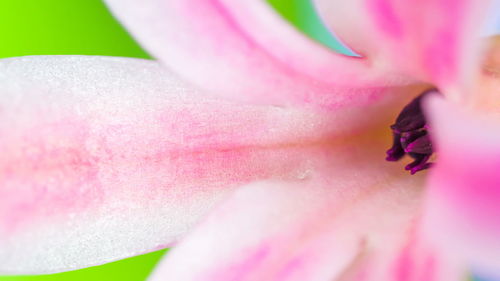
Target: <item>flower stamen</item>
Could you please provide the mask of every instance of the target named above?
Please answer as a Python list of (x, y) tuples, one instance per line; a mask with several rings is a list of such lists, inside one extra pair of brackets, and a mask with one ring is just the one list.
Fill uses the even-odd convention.
[(433, 164), (428, 162), (433, 153), (432, 143), (429, 136), (427, 123), (421, 107), (421, 101), (424, 96), (430, 93), (439, 93), (435, 88), (424, 92), (406, 105), (398, 116), (394, 124), (390, 126), (393, 133), (393, 145), (387, 152), (386, 161), (398, 161), (406, 154), (415, 160), (405, 167), (405, 170), (409, 170), (411, 174), (415, 174), (416, 172), (430, 168)]

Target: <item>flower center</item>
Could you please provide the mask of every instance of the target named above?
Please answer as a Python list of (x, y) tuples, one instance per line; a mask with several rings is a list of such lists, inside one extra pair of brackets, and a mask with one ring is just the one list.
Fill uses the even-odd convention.
[(435, 88), (424, 92), (406, 105), (398, 116), (394, 124), (390, 126), (393, 134), (393, 145), (387, 152), (386, 161), (397, 161), (407, 154), (415, 160), (405, 167), (405, 170), (409, 170), (411, 174), (415, 174), (416, 172), (430, 168), (433, 164), (428, 162), (433, 153), (432, 144), (428, 132), (428, 126), (424, 115), (422, 111), (421, 101), (424, 96), (431, 93), (439, 93)]

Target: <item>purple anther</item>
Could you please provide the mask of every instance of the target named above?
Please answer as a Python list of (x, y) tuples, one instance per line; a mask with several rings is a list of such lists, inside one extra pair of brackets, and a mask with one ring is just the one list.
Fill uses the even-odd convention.
[(424, 92), (413, 100), (407, 105), (403, 109), (397, 118), (395, 124), (390, 126), (393, 132), (393, 145), (387, 152), (386, 161), (397, 161), (407, 154), (415, 160), (404, 168), (410, 171), (412, 175), (419, 171), (427, 169), (433, 165), (427, 162), (433, 153), (432, 144), (428, 132), (428, 125), (422, 110), (421, 101), (424, 96), (431, 93), (439, 93), (435, 88)]
[(405, 170), (409, 170), (412, 175), (419, 171), (427, 169), (432, 166), (432, 163), (431, 163), (426, 162), (428, 161), (431, 155), (416, 154), (410, 155), (412, 154), (408, 154), (413, 158), (414, 158), (414, 161), (407, 165), (406, 164)]
[(407, 152), (409, 151), (406, 151), (408, 146), (409, 145), (421, 137), (427, 134), (427, 131), (425, 130), (414, 130), (416, 131), (405, 132), (401, 134), (400, 141), (402, 147), (405, 152)]
[(393, 146), (387, 151), (387, 155), (386, 160), (389, 161), (396, 161), (402, 158), (405, 154), (404, 148), (402, 146), (400, 140), (401, 140), (401, 136), (400, 134), (394, 133), (393, 142)]
[(407, 153), (414, 153), (427, 155), (428, 153), (429, 155), (433, 153), (432, 144), (430, 138), (428, 134), (419, 137), (407, 145), (403, 150)]

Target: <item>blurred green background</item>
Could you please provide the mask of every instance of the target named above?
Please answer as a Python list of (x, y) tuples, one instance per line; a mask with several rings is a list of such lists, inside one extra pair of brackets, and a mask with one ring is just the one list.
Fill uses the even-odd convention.
[(103, 3), (99, 0), (0, 0), (0, 57), (11, 57), (28, 55), (77, 54), (123, 56), (145, 58), (149, 57), (109, 13)]
[[(34, 55), (55, 55), (70, 54), (119, 56), (143, 58), (151, 57), (136, 43), (110, 14), (101, 0), (0, 0), (0, 58)], [(42, 276), (0, 277), (0, 281), (99, 281), (110, 280), (133, 281), (144, 280), (161, 257), (166, 251), (161, 251), (92, 268), (65, 273)], [(329, 34), (321, 24), (308, 0), (269, 0), (270, 4), (297, 27), (326, 45), (334, 48), (343, 49)]]
[[(143, 58), (150, 58), (146, 52), (136, 43), (110, 14), (101, 0), (0, 0), (0, 58), (30, 55), (47, 55), (76, 54), (121, 56)], [(328, 32), (321, 24), (309, 0), (268, 0), (268, 2), (297, 27), (312, 37), (330, 47), (347, 52)]]

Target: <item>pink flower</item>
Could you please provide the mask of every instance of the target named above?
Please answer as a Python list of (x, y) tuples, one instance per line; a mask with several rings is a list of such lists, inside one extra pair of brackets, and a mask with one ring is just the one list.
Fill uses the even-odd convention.
[[(180, 243), (168, 254), (151, 278), (156, 280), (463, 280), (471, 269), (493, 275), (500, 266), (500, 133), (497, 122), (499, 87), (498, 43), (493, 43), (482, 72), (477, 32), (488, 1), (462, 0), (390, 0), (316, 1), (325, 21), (363, 58), (346, 57), (332, 52), (301, 35), (276, 15), (263, 1), (199, 0), (108, 0), (110, 7), (126, 26), (161, 63), (135, 59), (75, 56), (14, 58), (0, 61), (0, 271), (4, 273), (37, 273), (62, 271), (98, 264)], [(437, 86), (443, 97), (430, 95), (423, 103), (431, 136), (438, 153), (435, 168), (410, 176), (402, 164), (383, 160), (391, 139), (389, 127), (405, 104), (431, 86)]]

